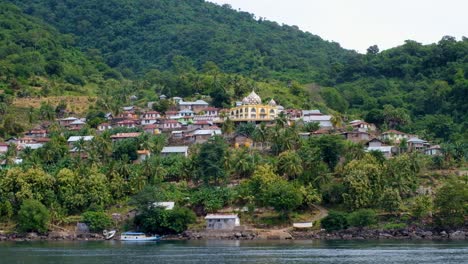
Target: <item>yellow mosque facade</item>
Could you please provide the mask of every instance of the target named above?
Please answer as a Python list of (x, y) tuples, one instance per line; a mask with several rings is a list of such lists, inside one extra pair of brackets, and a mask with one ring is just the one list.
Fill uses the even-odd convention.
[(249, 95), (242, 100), (242, 104), (230, 109), (230, 113), (229, 116), (232, 121), (237, 122), (262, 122), (273, 121), (278, 115), (278, 106), (273, 99), (267, 104), (262, 104), (261, 98), (253, 90)]

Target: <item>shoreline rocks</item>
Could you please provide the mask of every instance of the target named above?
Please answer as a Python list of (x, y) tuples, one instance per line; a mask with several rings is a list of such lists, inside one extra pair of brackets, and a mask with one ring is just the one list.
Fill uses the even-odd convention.
[(309, 239), (326, 240), (379, 240), (386, 239), (401, 240), (405, 239), (410, 240), (442, 240), (446, 239), (455, 240), (463, 240), (468, 239), (468, 230), (457, 230), (448, 232), (444, 230), (440, 231), (429, 229), (425, 230), (417, 228), (415, 229), (381, 230), (373, 229), (350, 229), (333, 232), (328, 233), (324, 231), (316, 232), (304, 232), (296, 231), (290, 232), (294, 239), (299, 240)]
[[(225, 231), (186, 231), (178, 235), (165, 236), (162, 240), (292, 240), (390, 240), (468, 240), (468, 228), (455, 230), (411, 229), (386, 230), (370, 229), (353, 229), (355, 228), (328, 233), (324, 231), (294, 231), (278, 233), (278, 230), (261, 230)], [(76, 235), (75, 234), (61, 231), (52, 231), (47, 234), (30, 233), (22, 234), (15, 233), (9, 234), (0, 233), (0, 241), (11, 241), (15, 242), (34, 241), (105, 241), (104, 237), (100, 234), (93, 233)]]

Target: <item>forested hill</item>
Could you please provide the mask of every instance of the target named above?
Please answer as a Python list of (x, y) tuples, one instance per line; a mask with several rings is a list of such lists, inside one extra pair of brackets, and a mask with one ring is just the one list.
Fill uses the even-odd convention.
[(22, 97), (39, 95), (44, 96), (50, 95), (81, 94), (87, 94), (88, 84), (95, 82), (108, 73), (112, 78), (116, 73), (104, 63), (96, 60), (91, 60), (78, 49), (73, 47), (74, 37), (70, 35), (62, 35), (50, 26), (43, 23), (38, 19), (24, 14), (20, 9), (13, 5), (0, 1), (0, 90), (2, 90), (2, 97), (0, 103), (6, 100), (4, 97), (9, 95)]
[(179, 55), (190, 58), (199, 69), (208, 61), (213, 61), (225, 72), (246, 74), (263, 79), (271, 78), (321, 82), (327, 80), (333, 74), (332, 70), (335, 63), (343, 63), (348, 56), (355, 56), (354, 52), (342, 49), (338, 44), (325, 41), (319, 37), (302, 31), (293, 26), (281, 26), (274, 22), (255, 18), (252, 14), (236, 11), (227, 6), (220, 6), (200, 0), (108, 0), (104, 1), (86, 0), (9, 0), (24, 9), (26, 13), (39, 17), (56, 27), (63, 33), (71, 33), (77, 36), (77, 44), (82, 50), (99, 49), (108, 64), (131, 77), (135, 74), (145, 73), (151, 69), (165, 70), (170, 67), (173, 57)]
[(366, 121), (375, 123), (380, 126), (399, 129), (418, 134), (424, 138), (456, 141), (461, 139), (468, 140), (468, 38), (457, 41), (454, 37), (446, 36), (437, 43), (426, 45), (413, 41), (406, 41), (404, 45), (380, 52), (376, 47), (369, 48), (367, 55), (356, 56), (341, 68), (334, 84), (335, 88), (323, 89), (322, 93), (327, 100), (329, 106), (338, 110), (343, 113), (354, 114), (364, 117)]

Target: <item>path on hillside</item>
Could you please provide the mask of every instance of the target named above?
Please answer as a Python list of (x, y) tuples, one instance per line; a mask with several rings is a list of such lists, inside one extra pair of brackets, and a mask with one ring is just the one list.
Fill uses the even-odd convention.
[[(290, 232), (293, 228), (292, 226), (281, 229), (264, 231), (259, 234), (259, 237), (266, 239), (292, 239)], [(310, 222), (314, 223), (315, 221), (320, 220), (328, 216), (328, 210), (325, 208), (319, 205), (313, 205), (314, 208), (318, 210), (318, 213), (311, 218)]]

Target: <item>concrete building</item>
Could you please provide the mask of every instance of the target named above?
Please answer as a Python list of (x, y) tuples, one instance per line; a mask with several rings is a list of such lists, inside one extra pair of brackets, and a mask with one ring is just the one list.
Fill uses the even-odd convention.
[(263, 104), (261, 98), (253, 90), (249, 95), (242, 100), (242, 105), (232, 108), (229, 115), (230, 119), (235, 122), (252, 122), (273, 121), (278, 115), (278, 107), (275, 101), (271, 100), (267, 105)]
[(212, 214), (208, 214), (205, 218), (206, 222), (206, 229), (209, 230), (232, 230), (237, 227), (240, 226), (240, 220), (237, 214), (227, 215)]
[(188, 146), (167, 146), (169, 147), (164, 147), (161, 152), (161, 156), (178, 155), (182, 155), (186, 157), (188, 157)]

